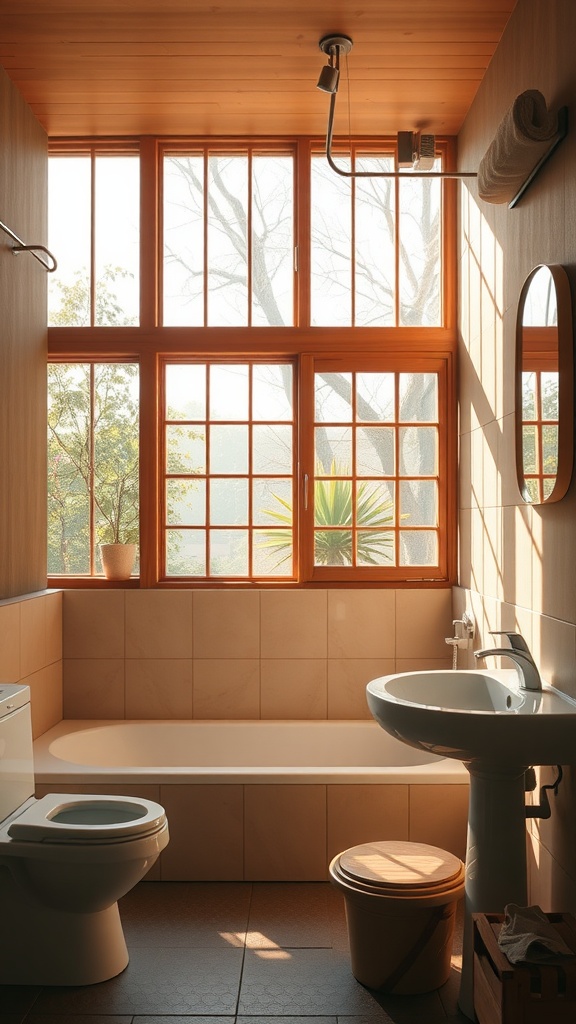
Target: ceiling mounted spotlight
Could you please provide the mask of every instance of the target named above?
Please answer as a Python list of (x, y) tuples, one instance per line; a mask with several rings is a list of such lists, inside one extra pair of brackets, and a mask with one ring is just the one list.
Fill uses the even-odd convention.
[(434, 136), (410, 132), (398, 132), (398, 149), (404, 153), (410, 147), (410, 160), (399, 160), (399, 166), (406, 169), (402, 171), (381, 172), (344, 170), (336, 165), (331, 153), (336, 97), (340, 75), (340, 57), (349, 55), (353, 45), (352, 39), (346, 35), (330, 34), (319, 39), (319, 47), (328, 57), (328, 64), (322, 68), (317, 85), (317, 89), (330, 94), (330, 100), (326, 141), (326, 158), (331, 169), (340, 176), (350, 178), (370, 178), (374, 177), (395, 178), (399, 177), (456, 178), (477, 177), (476, 172), (437, 172), (425, 169), (433, 166), (435, 142)]

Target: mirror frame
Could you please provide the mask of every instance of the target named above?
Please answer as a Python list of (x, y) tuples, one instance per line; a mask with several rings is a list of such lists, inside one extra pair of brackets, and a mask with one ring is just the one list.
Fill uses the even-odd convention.
[[(574, 392), (573, 325), (571, 291), (568, 275), (564, 266), (557, 264), (540, 264), (533, 269), (524, 282), (519, 299), (516, 328), (515, 403), (516, 466), (518, 486), (523, 500), (530, 505), (547, 504), (558, 501), (564, 497), (571, 483), (574, 458)], [(527, 295), (533, 278), (544, 267), (550, 271), (555, 288), (557, 305), (559, 390), (558, 397), (558, 461), (556, 479), (551, 493), (541, 502), (533, 501), (527, 492), (523, 461), (522, 402), (522, 339), (523, 315)]]

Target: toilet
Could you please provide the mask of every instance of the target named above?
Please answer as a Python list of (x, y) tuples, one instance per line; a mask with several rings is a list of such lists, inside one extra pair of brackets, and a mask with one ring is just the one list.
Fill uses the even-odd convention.
[(117, 903), (148, 871), (169, 841), (168, 825), (164, 809), (160, 804), (137, 797), (53, 793), (35, 800), (30, 699), (29, 687), (13, 684), (0, 684), (0, 905), (3, 925), (0, 931), (0, 984), (37, 985), (86, 985), (104, 981), (120, 973), (129, 961)]

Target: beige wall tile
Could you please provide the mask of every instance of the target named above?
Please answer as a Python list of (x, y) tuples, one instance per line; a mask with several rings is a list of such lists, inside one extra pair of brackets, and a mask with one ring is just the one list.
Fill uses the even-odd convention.
[(68, 590), (63, 593), (63, 658), (124, 658), (124, 630), (125, 592), (121, 590), (88, 591)]
[(284, 659), (262, 660), (261, 675), (261, 718), (266, 719), (325, 719), (327, 715), (327, 663), (325, 659)]
[(452, 598), (451, 589), (439, 589), (416, 590), (410, 589), (396, 591), (396, 658), (444, 658), (446, 654), (445, 637), (452, 635)]
[(468, 785), (442, 785), (410, 785), (410, 796), (409, 840), (415, 842), (426, 843), (444, 849), (465, 860), (468, 810)]
[(127, 659), (125, 671), (125, 713), (127, 719), (192, 719), (193, 704), (192, 659), (147, 659)]
[(327, 654), (327, 591), (299, 591), (261, 591), (261, 657), (273, 659), (298, 658), (324, 658)]
[(193, 692), (193, 710), (195, 719), (258, 719), (260, 715), (260, 663), (258, 659), (194, 659), (193, 666), (194, 679)]
[[(404, 672), (414, 672), (436, 670), (451, 670), (452, 666), (452, 657), (450, 653), (448, 656), (442, 659), (438, 659), (424, 658), (420, 659), (416, 658), (398, 659), (396, 661), (395, 671), (399, 673)], [(459, 651), (458, 664), (459, 669), (465, 667), (464, 661), (465, 651)], [(448, 644), (446, 648), (449, 651)]]
[(64, 718), (69, 719), (123, 719), (125, 715), (124, 675), (125, 663), (123, 659), (65, 659), (63, 671)]
[(326, 786), (312, 784), (308, 785), (249, 785), (245, 787), (245, 880), (321, 881), (327, 880), (326, 843)]
[(372, 718), (366, 700), (366, 685), (373, 679), (393, 673), (395, 669), (394, 659), (328, 659), (328, 719), (364, 719)]
[(5, 682), (16, 682), (21, 678), (20, 663), (20, 638), (21, 602), (0, 604), (0, 681)]
[(259, 592), (223, 591), (211, 591), (195, 592), (193, 596), (193, 622), (194, 658), (234, 658), (243, 659), (258, 658), (260, 653), (260, 596)]
[(30, 687), (31, 699), (32, 728), (34, 740), (62, 720), (62, 662), (56, 662), (26, 677), (22, 678), (21, 682)]
[(191, 658), (193, 653), (192, 638), (192, 593), (187, 591), (169, 591), (142, 590), (126, 592), (126, 658), (173, 658), (177, 659)]
[(209, 880), (220, 881), (243, 879), (243, 787), (239, 785), (200, 785), (160, 785), (160, 802), (166, 809), (170, 830), (170, 843), (163, 853), (161, 869), (163, 881)]
[(46, 664), (62, 660), (62, 635), (63, 623), (62, 619), (63, 597), (62, 591), (48, 595), (44, 598), (46, 619)]
[(335, 589), (328, 591), (328, 657), (333, 658), (387, 658), (394, 657), (395, 649), (395, 592), (391, 590), (370, 589), (364, 590), (360, 589), (346, 590)]
[(363, 843), (393, 840), (409, 840), (408, 814), (409, 810), (409, 787), (405, 785), (327, 785), (327, 841), (328, 861), (338, 854), (352, 847)]
[(38, 671), (47, 664), (46, 649), (46, 609), (44, 596), (21, 602), (20, 659), (20, 668), (22, 676), (26, 677)]

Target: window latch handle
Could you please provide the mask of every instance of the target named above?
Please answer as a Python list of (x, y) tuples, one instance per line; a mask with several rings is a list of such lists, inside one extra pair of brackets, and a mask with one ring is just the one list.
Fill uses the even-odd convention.
[(309, 477), (307, 473), (303, 473), (303, 494), (304, 510), (307, 511), (308, 509), (308, 497)]

